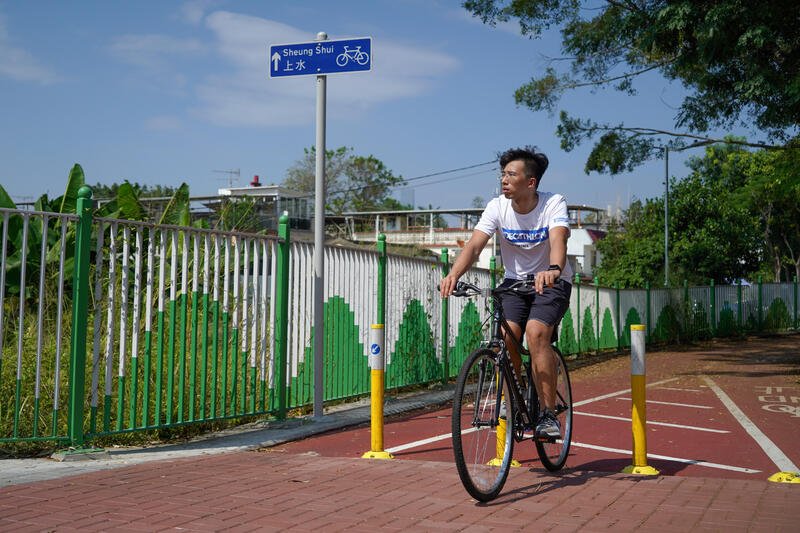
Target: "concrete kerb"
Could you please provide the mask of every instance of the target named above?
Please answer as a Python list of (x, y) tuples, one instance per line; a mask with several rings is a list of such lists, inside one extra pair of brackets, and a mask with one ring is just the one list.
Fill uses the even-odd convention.
[[(260, 421), (200, 436), (184, 443), (160, 445), (148, 447), (113, 447), (106, 450), (109, 457), (83, 461), (61, 461), (45, 458), (0, 460), (0, 487), (53, 479), (79, 474), (138, 464), (150, 461), (251, 450), (273, 446), (309, 437), (321, 433), (369, 422), (370, 418), (369, 397), (355, 402), (334, 406), (326, 409), (323, 417), (317, 420), (311, 415), (279, 421)], [(452, 384), (444, 386), (437, 384), (422, 392), (417, 391), (385, 397), (384, 414), (388, 417), (419, 409), (445, 404), (451, 400), (454, 388)]]

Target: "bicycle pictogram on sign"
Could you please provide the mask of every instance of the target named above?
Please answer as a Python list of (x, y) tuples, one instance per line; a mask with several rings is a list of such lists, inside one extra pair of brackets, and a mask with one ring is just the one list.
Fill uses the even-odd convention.
[(361, 46), (357, 46), (353, 48), (344, 45), (344, 52), (343, 52), (337, 56), (336, 61), (337, 65), (342, 66), (346, 66), (348, 62), (352, 60), (360, 65), (366, 65), (369, 61), (369, 55), (365, 52), (361, 51)]

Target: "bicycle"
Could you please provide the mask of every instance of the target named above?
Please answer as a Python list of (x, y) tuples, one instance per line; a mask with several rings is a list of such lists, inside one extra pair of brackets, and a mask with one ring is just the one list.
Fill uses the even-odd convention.
[[(489, 501), (498, 495), (506, 481), (512, 462), (514, 443), (530, 438), (534, 440), (539, 458), (548, 471), (557, 471), (564, 466), (569, 452), (572, 432), (572, 403), (570, 381), (564, 358), (557, 347), (553, 346), (557, 364), (556, 397), (555, 414), (561, 424), (562, 439), (540, 439), (528, 435), (538, 424), (540, 403), (532, 378), (530, 359), (523, 361), (522, 384), (517, 379), (504, 338), (503, 329), (510, 331), (499, 296), (510, 291), (529, 293), (533, 290), (531, 279), (520, 281), (504, 288), (482, 289), (468, 283), (458, 281), (453, 296), (491, 296), (494, 304), (491, 320), (491, 338), (466, 358), (457, 379), (452, 412), (452, 439), (456, 465), (462, 483), (469, 494), (479, 501)], [(520, 355), (530, 357), (530, 352), (522, 346), (522, 341), (510, 336)], [(555, 327), (552, 342), (558, 338)]]
[(337, 56), (336, 61), (337, 65), (341, 67), (345, 66), (350, 60), (354, 61), (360, 65), (366, 65), (369, 60), (369, 55), (367, 52), (361, 51), (361, 46), (357, 46), (353, 49), (345, 45), (343, 52)]

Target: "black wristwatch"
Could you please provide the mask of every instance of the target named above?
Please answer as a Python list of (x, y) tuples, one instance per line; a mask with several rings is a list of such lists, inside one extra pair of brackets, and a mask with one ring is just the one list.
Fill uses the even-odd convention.
[(562, 273), (562, 269), (559, 265), (555, 264), (550, 264), (552, 265), (549, 265), (548, 271), (552, 271), (557, 270)]

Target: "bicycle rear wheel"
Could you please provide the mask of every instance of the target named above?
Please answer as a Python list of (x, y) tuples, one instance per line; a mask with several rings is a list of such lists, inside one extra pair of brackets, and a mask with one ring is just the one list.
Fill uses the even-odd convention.
[(556, 399), (555, 414), (561, 425), (562, 438), (549, 442), (536, 441), (537, 452), (543, 464), (548, 471), (556, 471), (562, 468), (566, 461), (571, 443), (572, 429), (572, 407), (571, 388), (567, 368), (563, 356), (557, 348), (553, 347), (554, 354), (557, 366)]
[(452, 436), (455, 461), (461, 481), (469, 494), (479, 501), (487, 501), (496, 497), (504, 485), (510, 468), (514, 442), (513, 435), (514, 412), (507, 383), (497, 362), (497, 356), (491, 349), (482, 348), (470, 354), (461, 368), (455, 390), (452, 417)]

